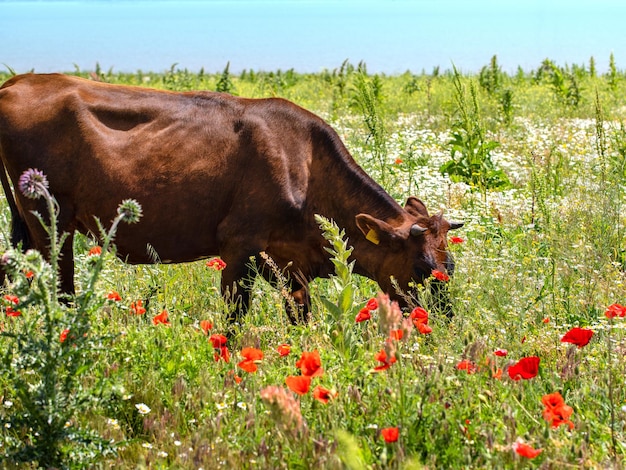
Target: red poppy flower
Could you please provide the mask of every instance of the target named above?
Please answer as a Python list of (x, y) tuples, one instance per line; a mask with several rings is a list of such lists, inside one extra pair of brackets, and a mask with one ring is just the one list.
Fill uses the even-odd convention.
[(414, 322), (414, 323), (419, 322), (427, 322), (429, 318), (429, 314), (428, 313), (424, 308), (420, 307), (415, 307), (412, 311), (409, 316)]
[(256, 363), (263, 359), (263, 352), (259, 349), (247, 347), (242, 349), (241, 354), (245, 359), (238, 364), (239, 367), (247, 372), (253, 373), (257, 371), (257, 367)]
[(217, 361), (222, 360), (228, 364), (230, 360), (230, 354), (227, 346), (223, 346), (215, 348), (215, 352), (214, 357), (215, 362), (219, 362)]
[(465, 240), (463, 238), (456, 236), (454, 236), (450, 238), (450, 242), (453, 244), (459, 244), (464, 243)]
[(34, 272), (31, 270), (29, 270), (24, 273), (24, 274), (26, 278), (30, 280), (31, 279), (34, 277)]
[(538, 456), (542, 451), (542, 449), (535, 449), (531, 446), (527, 444), (520, 441), (516, 441), (512, 446), (513, 450), (519, 455), (526, 458), (532, 459)]
[(432, 328), (428, 326), (429, 315), (427, 311), (421, 307), (415, 307), (412, 311), (409, 317), (413, 322), (414, 325), (418, 330), (421, 334), (428, 334), (432, 332)]
[(147, 310), (143, 307), (143, 303), (142, 300), (137, 300), (136, 302), (132, 302), (130, 305), (130, 312), (137, 315), (141, 315), (145, 313), (146, 311)]
[(608, 318), (613, 318), (617, 316), (621, 317), (625, 317), (626, 315), (626, 306), (624, 306), (616, 303), (611, 305), (606, 309), (605, 316)]
[(237, 384), (240, 384), (242, 381), (242, 377), (241, 377), (237, 375), (236, 376), (235, 374), (234, 379)]
[(18, 317), (22, 315), (22, 314), (20, 311), (16, 310), (12, 307), (11, 306), (7, 306), (6, 309), (6, 316), (11, 317)]
[(366, 308), (371, 311), (378, 309), (378, 303), (376, 299), (374, 298), (370, 298), (372, 299), (369, 299), (366, 305)]
[(549, 323), (550, 322), (550, 318), (548, 317), (546, 317), (541, 321), (545, 324)]
[(495, 355), (500, 357), (504, 357), (507, 356), (508, 352), (506, 349), (496, 349), (494, 352)]
[(588, 344), (590, 340), (594, 333), (591, 329), (586, 329), (575, 327), (570, 330), (561, 338), (561, 342), (566, 342), (574, 344), (579, 348), (581, 348)]
[(224, 335), (218, 334), (214, 334), (209, 337), (209, 341), (212, 343), (213, 347), (217, 349), (226, 345), (227, 339)]
[(400, 158), (396, 158), (395, 160), (395, 164), (397, 165), (401, 165), (403, 162), (404, 161)]
[(164, 309), (161, 313), (153, 317), (152, 321), (154, 325), (162, 324), (166, 326), (170, 326), (170, 323), (168, 319), (168, 312)]
[(494, 372), (492, 369), (492, 378), (497, 379), (497, 380), (501, 379), (503, 372), (502, 368), (497, 368)]
[(65, 329), (60, 333), (59, 340), (61, 343), (65, 342), (70, 331), (69, 329)]
[(477, 367), (476, 366), (472, 361), (466, 359), (459, 362), (456, 367), (459, 370), (465, 370), (468, 374), (472, 374), (476, 372), (477, 371)]
[(554, 429), (562, 424), (567, 424), (572, 429), (574, 428), (574, 424), (568, 419), (574, 411), (570, 406), (566, 405), (564, 400), (559, 391), (542, 396), (542, 402), (545, 407), (543, 414), (543, 418), (550, 423)]
[(371, 319), (371, 315), (369, 310), (365, 307), (360, 310), (355, 319), (355, 322), (358, 323)]
[(221, 271), (222, 270), (227, 266), (225, 262), (222, 259), (218, 258), (212, 258), (211, 260), (207, 261), (206, 266), (213, 269), (217, 271)]
[(431, 273), (434, 278), (440, 281), (445, 282), (449, 281), (450, 277), (445, 273), (439, 270), (433, 270)]
[(205, 335), (208, 335), (209, 329), (210, 331), (213, 327), (213, 323), (209, 320), (201, 320), (199, 323), (200, 328)]
[(513, 365), (508, 368), (508, 373), (511, 379), (516, 380), (524, 379), (527, 380), (535, 377), (538, 373), (539, 366), (540, 362), (540, 358), (535, 356), (532, 356), (523, 358)]
[(317, 350), (310, 352), (303, 352), (300, 359), (296, 363), (296, 367), (300, 368), (301, 372), (303, 376), (314, 377), (323, 375), (323, 369), (321, 366), (321, 359)]
[(337, 392), (334, 392), (318, 384), (313, 391), (313, 397), (322, 403), (327, 404), (329, 400), (337, 396)]
[(101, 255), (102, 251), (102, 248), (99, 246), (95, 246), (91, 248), (88, 253), (88, 256), (96, 256)]
[(121, 301), (122, 299), (120, 295), (117, 291), (112, 291), (107, 294), (107, 299), (118, 302), (116, 301)]
[(17, 305), (19, 304), (19, 297), (18, 297), (14, 295), (6, 294), (8, 295), (4, 295), (3, 299), (10, 303)]
[(288, 376), (285, 380), (286, 385), (294, 392), (300, 395), (304, 395), (308, 393), (310, 388), (312, 378), (308, 376)]
[(375, 359), (383, 364), (376, 366), (373, 370), (376, 372), (384, 371), (390, 368), (392, 364), (396, 362), (397, 360), (395, 356), (388, 359), (386, 351), (383, 349), (376, 354)]
[(277, 347), (277, 350), (280, 356), (283, 357), (289, 355), (291, 351), (291, 346), (288, 344), (282, 344)]
[(399, 436), (399, 428), (397, 427), (388, 427), (390, 428), (385, 428), (381, 429), (381, 435), (385, 441), (385, 442), (390, 443), (396, 442), (398, 440)]

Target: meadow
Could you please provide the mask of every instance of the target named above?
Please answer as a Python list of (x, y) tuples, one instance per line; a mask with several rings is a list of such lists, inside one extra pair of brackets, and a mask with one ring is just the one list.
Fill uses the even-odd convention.
[[(10, 214), (3, 197), (0, 224), (3, 264), (14, 276), (3, 286), (0, 325), (0, 456), (3, 468), (149, 468), (153, 469), (280, 468), (416, 469), (421, 468), (623, 468), (626, 450), (626, 260), (624, 208), (626, 176), (626, 74), (611, 60), (609, 71), (597, 71), (592, 58), (587, 64), (563, 66), (546, 60), (534, 70), (504, 74), (495, 57), (477, 74), (451, 69), (391, 76), (367, 73), (366, 65), (346, 63), (317, 75), (289, 71), (194, 73), (175, 67), (163, 73), (115, 73), (97, 68), (74, 73), (103, 81), (181, 91), (207, 89), (249, 97), (282, 96), (318, 114), (334, 126), (357, 161), (399, 202), (417, 194), (432, 212), (466, 223), (448, 243), (457, 266), (445, 289), (454, 313), (449, 318), (427, 282), (415, 288), (421, 308), (400, 315), (371, 281), (351, 273), (350, 243), (330, 221), (321, 222), (335, 259), (337, 275), (312, 283), (312, 321), (295, 327), (288, 320), (281, 291), (256, 278), (251, 311), (227, 339), (226, 307), (219, 293), (220, 263), (214, 259), (181, 265), (125, 265), (114, 256), (115, 227), (139, 216), (139, 208), (127, 201), (114, 221), (104, 221), (101, 239), (82, 237), (75, 239), (77, 296), (70, 305), (59, 300), (54, 259), (10, 249)], [(50, 220), (51, 252), (64, 241)]]

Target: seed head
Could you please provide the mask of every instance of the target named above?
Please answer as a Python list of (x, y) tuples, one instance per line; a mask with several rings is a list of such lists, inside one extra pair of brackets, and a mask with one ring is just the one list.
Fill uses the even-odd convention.
[(45, 196), (48, 192), (49, 184), (47, 179), (43, 172), (39, 170), (30, 168), (23, 173), (19, 178), (18, 187), (24, 196), (33, 199), (37, 199), (42, 196)]
[(126, 199), (119, 205), (117, 210), (118, 214), (122, 217), (122, 221), (129, 223), (137, 223), (142, 215), (142, 209), (140, 205), (136, 200), (132, 199)]

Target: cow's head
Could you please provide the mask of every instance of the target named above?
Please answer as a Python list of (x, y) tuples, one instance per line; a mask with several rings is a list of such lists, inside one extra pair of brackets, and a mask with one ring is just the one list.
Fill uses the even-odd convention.
[(441, 214), (430, 216), (424, 204), (417, 198), (411, 197), (406, 201), (404, 218), (399, 225), (393, 225), (367, 214), (356, 215), (356, 223), (372, 246), (368, 252), (369, 264), (376, 271), (370, 273), (380, 286), (387, 293), (402, 306), (407, 305), (396, 292), (391, 282), (392, 276), (403, 291), (408, 291), (411, 281), (419, 283), (431, 276), (434, 270), (451, 275), (454, 270), (454, 261), (447, 249), (448, 231), (462, 227), (463, 223), (446, 221)]

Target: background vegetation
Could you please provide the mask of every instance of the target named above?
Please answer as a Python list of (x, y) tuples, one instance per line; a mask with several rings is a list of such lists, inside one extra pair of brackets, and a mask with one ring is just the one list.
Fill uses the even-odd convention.
[[(224, 306), (219, 295), (219, 272), (202, 262), (182, 265), (127, 266), (105, 249), (100, 255), (93, 240), (79, 236), (75, 243), (79, 296), (72, 307), (58, 301), (53, 267), (34, 253), (21, 254), (10, 250), (4, 258), (17, 275), (5, 286), (0, 341), (0, 453), (3, 467), (132, 468), (623, 468), (626, 449), (625, 318), (605, 316), (608, 305), (625, 303), (624, 194), (626, 179), (626, 76), (611, 59), (609, 71), (596, 71), (593, 58), (585, 65), (562, 66), (546, 60), (533, 71), (502, 72), (495, 57), (476, 75), (454, 69), (390, 76), (369, 74), (365, 64), (349, 64), (314, 75), (287, 71), (195, 73), (173, 67), (164, 73), (118, 73), (100, 70), (74, 72), (90, 79), (179, 91), (217, 90), (247, 97), (283, 96), (321, 115), (336, 128), (359, 163), (399, 201), (418, 194), (433, 213), (444, 209), (447, 218), (466, 221), (459, 234), (463, 242), (450, 245), (458, 267), (448, 286), (455, 316), (449, 321), (425, 288), (420, 293), (433, 332), (405, 331), (403, 338), (389, 343), (388, 313), (384, 304), (372, 312), (370, 321), (355, 322), (356, 313), (378, 292), (375, 283), (352, 274), (348, 260), (350, 240), (342, 241), (340, 227), (323, 226), (336, 251), (337, 278), (314, 282), (311, 323), (290, 326), (280, 292), (257, 279), (252, 309), (234, 337), (228, 338), (229, 363), (218, 335), (226, 332)], [(318, 350), (324, 374), (313, 378), (310, 392), (298, 396), (285, 387), (286, 378), (301, 376), (296, 360)], [(572, 410), (570, 425), (553, 427), (544, 418), (543, 396), (558, 391)], [(508, 369), (524, 357), (540, 357), (538, 375), (526, 380), (512, 380)], [(560, 341), (573, 326), (593, 330), (591, 341), (584, 348)], [(255, 373), (239, 368), (245, 346), (262, 350)], [(9, 250), (10, 216), (5, 203), (0, 215), (3, 251)], [(519, 454), (521, 442), (543, 451), (532, 459)], [(329, 391), (327, 404), (311, 393), (318, 384)], [(290, 344), (290, 354), (282, 356), (276, 348)], [(387, 428), (399, 430), (395, 441)], [(507, 356), (493, 354), (505, 348)]]

